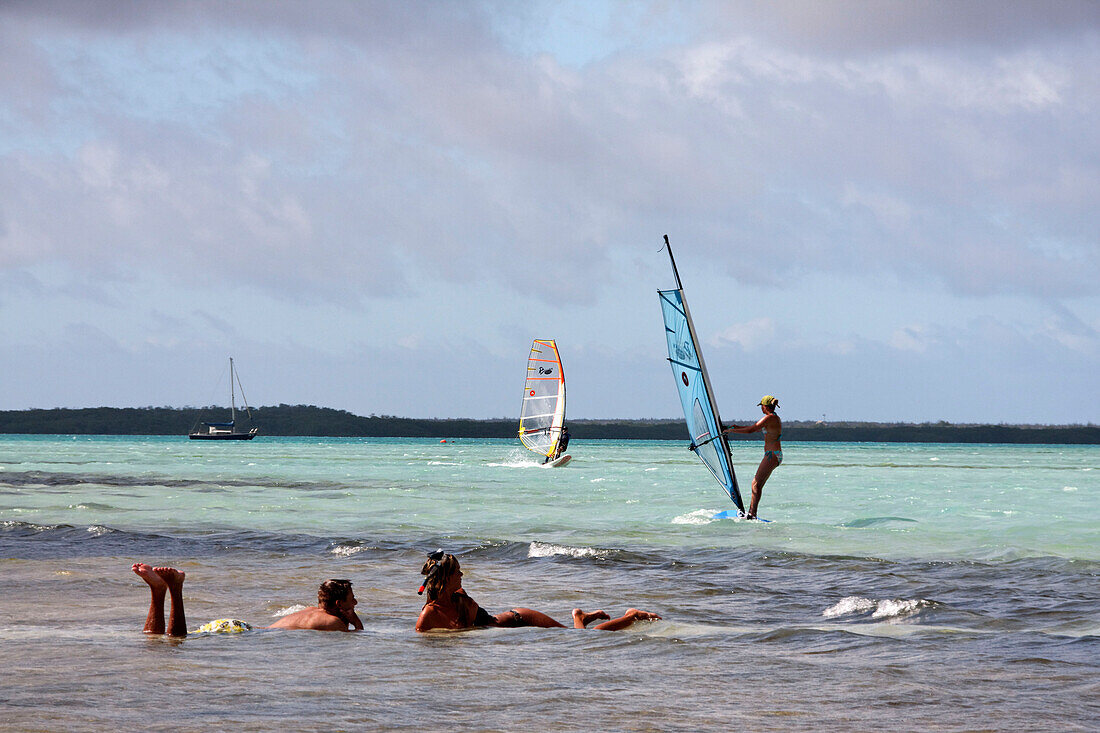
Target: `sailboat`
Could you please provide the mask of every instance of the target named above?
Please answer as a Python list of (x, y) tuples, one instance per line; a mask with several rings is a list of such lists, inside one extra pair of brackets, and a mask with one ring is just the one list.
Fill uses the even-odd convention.
[(676, 289), (658, 291), (664, 319), (668, 356), (684, 413), (691, 441), (689, 449), (696, 454), (726, 492), (737, 509), (717, 513), (714, 518), (738, 517), (745, 515), (744, 508), (732, 462), (728, 440), (722, 429), (717, 405), (703, 357), (698, 348), (698, 339), (667, 235), (664, 240), (676, 282)]
[(565, 381), (560, 357), (555, 341), (534, 339), (529, 357), (518, 433), (520, 441), (531, 451), (544, 456), (543, 465), (550, 467), (563, 466), (571, 460), (571, 456), (563, 454), (568, 441), (568, 430), (564, 427), (565, 409)]
[[(251, 427), (252, 415), (238, 377), (235, 372), (233, 358), (230, 356), (231, 418), (230, 422), (200, 422), (189, 432), (188, 437), (193, 440), (252, 440), (258, 432), (258, 427)], [(247, 429), (239, 428), (236, 423), (235, 385), (240, 388), (244, 402), (244, 407), (248, 414), (249, 425)]]

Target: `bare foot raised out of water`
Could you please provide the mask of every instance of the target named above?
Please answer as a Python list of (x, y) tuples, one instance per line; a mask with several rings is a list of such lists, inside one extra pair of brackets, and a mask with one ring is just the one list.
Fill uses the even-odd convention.
[(157, 590), (164, 591), (168, 589), (168, 583), (153, 567), (145, 563), (134, 563), (132, 566), (132, 571), (144, 580), (152, 589)]
[(171, 567), (156, 567), (152, 568), (153, 572), (163, 580), (169, 589), (177, 589), (181, 588), (185, 578), (186, 573)]
[(607, 620), (611, 617), (602, 610), (586, 613), (579, 608), (575, 608), (572, 612), (574, 623), (574, 628), (586, 628), (588, 624), (595, 620)]
[(661, 618), (658, 614), (644, 611), (634, 608), (629, 608), (624, 616), (631, 617), (635, 620), (660, 620)]

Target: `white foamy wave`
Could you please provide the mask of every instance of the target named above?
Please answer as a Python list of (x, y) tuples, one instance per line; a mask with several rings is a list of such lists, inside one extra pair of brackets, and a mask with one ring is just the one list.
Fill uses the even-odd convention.
[(869, 599), (856, 596), (850, 596), (843, 599), (822, 613), (823, 617), (832, 618), (852, 614), (864, 613), (875, 608), (875, 601)]
[(879, 601), (872, 617), (876, 619), (889, 618), (896, 618), (909, 615), (928, 605), (928, 601), (912, 599), (910, 600), (887, 600)]
[(1078, 491), (1078, 487), (1072, 486), (1064, 486), (1063, 489), (1064, 492), (1074, 492)]
[(496, 462), (491, 462), (484, 465), (491, 467), (525, 468), (532, 468), (541, 467), (541, 464), (526, 461), (512, 460), (514, 461)]
[(281, 610), (274, 613), (273, 616), (279, 618), (307, 609), (307, 606), (300, 604), (296, 604)]
[(357, 554), (365, 550), (365, 547), (357, 545), (353, 546), (345, 545), (337, 545), (330, 550), (331, 554), (347, 557)]
[(111, 528), (99, 525), (93, 525), (88, 527), (86, 531), (93, 536), (100, 536), (115, 532), (116, 531)]
[(57, 528), (54, 526), (46, 525), (42, 525), (26, 522), (21, 522), (13, 520), (7, 520), (0, 523), (0, 527), (7, 529), (17, 528), (17, 527), (31, 530), (37, 532), (46, 531)]
[(600, 478), (596, 478), (591, 480), (590, 483), (599, 483), (603, 482), (607, 480), (607, 479), (602, 477)]
[(644, 469), (644, 472), (650, 472), (659, 470), (658, 467), (652, 467)]
[(822, 616), (826, 618), (835, 618), (843, 616), (865, 614), (871, 611), (871, 618), (876, 619), (900, 618), (914, 613), (932, 603), (922, 599), (901, 599), (875, 600), (857, 596), (849, 596), (823, 611)]
[(716, 510), (701, 509), (673, 518), (671, 523), (676, 524), (688, 524), (701, 525), (710, 523), (716, 521), (714, 517)]
[(535, 541), (529, 545), (528, 554), (528, 558), (539, 557), (546, 557), (558, 555), (562, 555), (574, 557), (602, 557), (607, 555), (609, 551), (585, 547), (580, 548), (539, 542)]

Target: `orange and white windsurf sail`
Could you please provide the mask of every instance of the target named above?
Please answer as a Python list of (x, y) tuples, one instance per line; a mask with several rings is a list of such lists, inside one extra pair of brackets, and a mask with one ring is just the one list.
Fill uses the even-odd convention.
[(533, 341), (529, 358), (518, 434), (521, 441), (530, 451), (550, 457), (556, 452), (564, 421), (565, 409), (565, 380), (559, 353), (555, 341), (537, 339)]

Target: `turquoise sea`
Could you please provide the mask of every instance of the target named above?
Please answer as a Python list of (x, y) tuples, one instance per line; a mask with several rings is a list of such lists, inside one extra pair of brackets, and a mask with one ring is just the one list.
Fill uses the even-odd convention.
[[(513, 440), (459, 440), (260, 438), (247, 443), (208, 443), (172, 437), (0, 436), (0, 709), (6, 730), (548, 730), (1097, 730), (1100, 720), (1100, 446), (784, 443), (784, 462), (767, 484), (760, 512), (770, 523), (710, 519), (732, 505), (683, 442), (572, 441), (570, 466), (547, 470)], [(460, 556), (467, 592), (491, 612), (527, 605), (567, 622), (574, 606), (620, 613), (632, 605), (664, 616), (622, 632), (522, 629), (419, 635), (411, 630), (423, 600), (416, 594), (424, 555), (440, 547)], [(190, 629), (227, 615), (265, 626), (282, 614), (315, 602), (317, 585), (328, 576), (352, 579), (366, 630), (359, 634), (259, 630), (238, 635), (192, 635), (182, 641), (142, 635), (149, 591), (128, 568), (135, 561), (172, 565), (188, 573), (184, 592)], [(759, 443), (737, 442), (733, 454), (745, 495), (762, 450)]]

